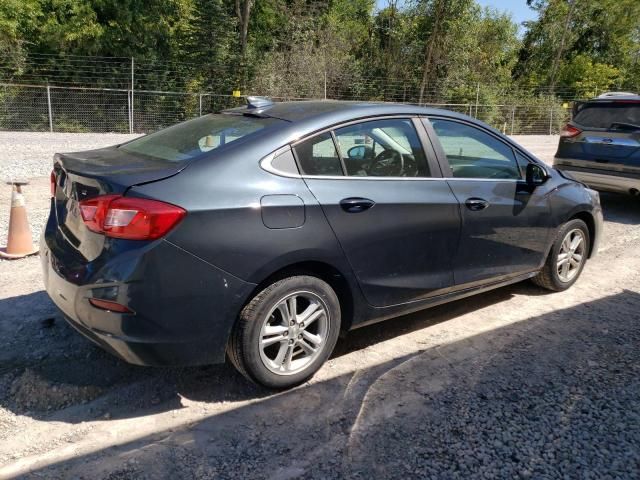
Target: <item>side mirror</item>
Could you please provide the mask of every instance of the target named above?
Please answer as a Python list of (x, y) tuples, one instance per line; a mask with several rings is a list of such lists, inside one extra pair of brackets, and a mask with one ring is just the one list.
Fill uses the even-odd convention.
[(366, 151), (366, 147), (363, 145), (357, 145), (355, 146), (350, 148), (347, 152), (348, 157), (352, 159), (364, 159), (365, 157)]
[(528, 163), (526, 170), (526, 183), (530, 186), (534, 187), (539, 186), (543, 184), (549, 179), (549, 175), (545, 169), (541, 166), (535, 163)]

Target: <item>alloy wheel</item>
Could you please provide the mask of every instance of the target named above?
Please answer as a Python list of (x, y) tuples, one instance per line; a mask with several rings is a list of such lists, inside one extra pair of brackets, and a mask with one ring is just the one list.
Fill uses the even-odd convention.
[(565, 283), (572, 281), (579, 272), (582, 265), (585, 259), (586, 243), (584, 232), (580, 229), (574, 229), (567, 233), (562, 242), (560, 250), (557, 256), (556, 263), (557, 273), (560, 280)]
[(311, 364), (321, 353), (327, 338), (330, 320), (326, 303), (317, 295), (307, 291), (299, 291), (290, 294), (283, 298), (270, 310), (265, 319), (260, 334), (260, 357), (264, 365), (271, 371), (280, 375), (291, 375), (301, 371)]

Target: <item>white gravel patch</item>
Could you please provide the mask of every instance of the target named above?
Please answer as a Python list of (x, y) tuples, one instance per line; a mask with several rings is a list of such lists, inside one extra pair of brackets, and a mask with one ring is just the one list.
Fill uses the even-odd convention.
[(49, 213), (49, 183), (48, 179), (53, 163), (54, 153), (81, 151), (101, 148), (125, 142), (141, 135), (115, 134), (59, 133), (25, 132), (0, 132), (0, 229), (0, 246), (6, 246), (10, 206), (11, 188), (4, 183), (10, 180), (31, 179), (29, 185), (23, 189), (27, 203), (28, 219), (31, 226), (33, 239), (36, 244)]
[[(76, 333), (64, 322), (43, 289), (38, 257), (0, 264), (0, 478), (193, 478), (426, 479), (640, 479), (640, 231), (640, 205), (627, 197), (602, 194), (605, 217), (605, 247), (588, 263), (576, 286), (565, 292), (545, 294), (528, 281), (351, 332), (339, 341), (335, 354), (312, 380), (287, 392), (270, 393), (247, 382), (229, 366), (147, 370), (120, 362)], [(30, 221), (45, 219), (49, 207), (48, 180), (50, 152), (43, 172), (25, 189)], [(547, 162), (557, 143), (557, 137), (517, 137), (518, 141)], [(0, 188), (0, 235), (8, 212), (9, 188)], [(123, 136), (99, 135), (106, 145)], [(26, 134), (43, 145), (46, 134)], [(62, 150), (52, 143), (51, 151)]]
[(6, 132), (0, 132), (0, 178), (3, 182), (12, 179), (19, 179), (43, 176), (48, 176), (52, 167), (52, 158), (55, 153), (81, 151), (101, 148), (125, 142), (141, 135), (138, 134), (131, 135), (127, 134), (60, 133), (24, 132)]
[(0, 263), (0, 391), (0, 478), (50, 479), (77, 478), (110, 480), (139, 478), (364, 480), (369, 479), (640, 480), (640, 234), (640, 205), (623, 196), (603, 195), (607, 249), (588, 262), (580, 280), (569, 291), (546, 294), (528, 281), (357, 330), (340, 339), (335, 354), (311, 381), (287, 392), (270, 392), (248, 383), (228, 365), (172, 369), (145, 368), (128, 365), (102, 351), (67, 326), (42, 288), (39, 258)]
[(558, 147), (559, 139), (559, 135), (515, 135), (510, 137), (530, 152), (537, 156), (541, 160), (550, 165), (553, 163), (553, 159)]

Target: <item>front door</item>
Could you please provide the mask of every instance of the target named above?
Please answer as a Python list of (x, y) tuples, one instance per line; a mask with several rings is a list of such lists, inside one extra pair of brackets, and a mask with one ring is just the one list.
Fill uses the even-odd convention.
[(472, 124), (445, 118), (431, 118), (431, 125), (451, 171), (448, 183), (459, 202), (462, 219), (461, 237), (453, 263), (455, 282), (458, 286), (469, 286), (521, 273), (534, 271), (542, 266), (552, 229), (547, 187), (543, 184), (532, 191), (524, 182), (524, 173), (528, 159), (497, 136)]
[(454, 286), (451, 261), (459, 234), (460, 222), (458, 204), (447, 183), (442, 179), (433, 158), (428, 159), (413, 120), (395, 118), (368, 121), (347, 126), (313, 137), (294, 146), (294, 151), (307, 185), (319, 202), (344, 251), (368, 302), (376, 307), (406, 303), (445, 292)]

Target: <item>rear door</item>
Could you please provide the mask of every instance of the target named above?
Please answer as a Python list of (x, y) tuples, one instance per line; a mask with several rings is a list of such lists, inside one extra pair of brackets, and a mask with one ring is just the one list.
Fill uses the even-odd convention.
[(410, 118), (381, 118), (354, 123), (323, 133), (294, 145), (294, 150), (299, 167), (310, 190), (318, 200), (346, 255), (368, 302), (375, 306), (387, 306), (405, 303), (446, 292), (453, 286), (452, 258), (459, 234), (460, 222), (458, 204), (448, 185), (442, 178), (432, 150), (425, 150), (426, 133), (418, 121)]
[(543, 264), (551, 230), (550, 206), (547, 194), (550, 187), (543, 185), (532, 191), (524, 182), (524, 173), (529, 159), (491, 132), (471, 123), (447, 118), (433, 117), (424, 124), (432, 135), (436, 149), (449, 171), (447, 181), (460, 204), (462, 228), (459, 244), (453, 262), (455, 282), (458, 287), (471, 286), (538, 269)]
[(581, 103), (576, 106), (571, 124), (575, 127), (560, 139), (558, 151), (556, 155), (558, 164), (562, 164), (597, 170), (640, 173), (640, 101), (632, 100), (608, 100)]

